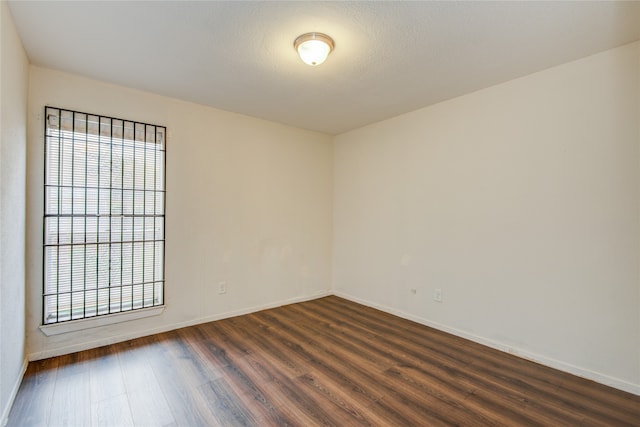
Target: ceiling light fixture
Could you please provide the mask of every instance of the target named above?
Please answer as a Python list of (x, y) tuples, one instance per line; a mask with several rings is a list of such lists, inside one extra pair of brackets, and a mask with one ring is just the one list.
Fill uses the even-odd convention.
[(321, 33), (312, 32), (298, 36), (294, 42), (294, 47), (302, 60), (308, 65), (315, 66), (322, 64), (334, 47), (334, 41), (328, 36)]

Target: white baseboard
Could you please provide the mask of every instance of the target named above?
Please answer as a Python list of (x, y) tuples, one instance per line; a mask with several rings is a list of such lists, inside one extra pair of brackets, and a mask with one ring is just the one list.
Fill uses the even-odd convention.
[(24, 359), (20, 374), (16, 380), (13, 387), (8, 401), (3, 409), (2, 414), (0, 425), (3, 427), (8, 423), (8, 418), (12, 407), (19, 390), (21, 384), (28, 365), (28, 359)]
[(328, 290), (324, 290), (307, 296), (295, 297), (280, 301), (268, 303), (251, 307), (198, 318), (183, 322), (164, 325), (160, 327), (110, 337), (81, 343), (72, 345), (64, 346), (28, 354), (28, 361), (39, 360), (90, 349), (151, 335), (174, 330), (190, 326), (252, 313), (295, 303), (307, 301), (327, 296), (333, 294)]
[(597, 372), (586, 369), (561, 361), (507, 345), (493, 340), (451, 327), (383, 305), (379, 304), (338, 291), (334, 291), (333, 294), (342, 298), (367, 306), (392, 314), (396, 316), (416, 322), (486, 346), (504, 352), (556, 369), (612, 387), (640, 396), (640, 384), (635, 384)]

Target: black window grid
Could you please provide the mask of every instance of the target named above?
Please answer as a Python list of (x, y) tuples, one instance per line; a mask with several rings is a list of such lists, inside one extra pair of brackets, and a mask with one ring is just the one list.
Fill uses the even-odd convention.
[(57, 323), (157, 306), (164, 304), (164, 260), (166, 127), (52, 107), (45, 107), (45, 159), (43, 239), (43, 324)]

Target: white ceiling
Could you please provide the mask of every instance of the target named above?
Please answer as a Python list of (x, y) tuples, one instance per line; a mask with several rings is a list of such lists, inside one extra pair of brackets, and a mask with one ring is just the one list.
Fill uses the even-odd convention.
[[(9, 1), (9, 6), (31, 63), (210, 106), (330, 134), (336, 134), (604, 50), (640, 39), (640, 2), (363, 2), (355, 2), (123, 1), (79, 2), (45, 1)], [(323, 66), (313, 67), (303, 64), (292, 47), (295, 37), (309, 31), (325, 32), (335, 39), (335, 49)]]

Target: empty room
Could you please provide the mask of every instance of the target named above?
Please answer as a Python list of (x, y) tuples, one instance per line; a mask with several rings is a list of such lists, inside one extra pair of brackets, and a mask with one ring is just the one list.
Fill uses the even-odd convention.
[(0, 1), (0, 406), (2, 426), (482, 426), (640, 426), (640, 1), (394, 1)]

